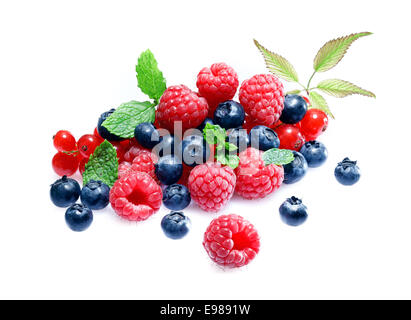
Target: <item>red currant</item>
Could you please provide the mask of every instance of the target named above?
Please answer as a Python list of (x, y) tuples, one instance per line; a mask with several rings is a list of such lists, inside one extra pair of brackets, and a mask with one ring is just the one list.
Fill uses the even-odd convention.
[(85, 170), (85, 166), (89, 159), (83, 157), (80, 162), (79, 165), (79, 171), (81, 175), (83, 174)]
[(89, 134), (86, 134), (81, 137), (78, 141), (78, 147), (80, 152), (83, 157), (88, 158), (89, 158), (99, 144), (98, 138), (93, 135)]
[(77, 150), (76, 140), (75, 139), (73, 135), (68, 131), (64, 130), (59, 130), (53, 137), (53, 143), (56, 149), (60, 152), (66, 151), (68, 152)]
[(74, 153), (70, 154), (70, 153), (59, 152), (53, 157), (52, 162), (52, 166), (55, 172), (60, 176), (65, 176), (63, 175), (69, 176), (73, 175), (77, 170), (79, 166), (79, 157), (78, 153)]
[(275, 131), (278, 135), (279, 140), (280, 138), (280, 149), (287, 149), (292, 150), (299, 151), (302, 146), (305, 142), (304, 136), (303, 136), (298, 128), (292, 125), (287, 125), (285, 124), (275, 128)]
[(100, 135), (98, 132), (97, 128), (97, 126), (94, 130), (93, 134), (97, 139), (100, 145), (104, 140)]
[(116, 149), (117, 155), (117, 156), (119, 163), (123, 161), (124, 161), (124, 156), (126, 152), (126, 148), (121, 144), (123, 143), (117, 142), (111, 142), (115, 149)]
[(306, 101), (307, 105), (308, 106), (312, 105), (311, 104), (308, 98), (304, 96), (302, 96), (305, 101)]
[(306, 141), (310, 141), (314, 140), (326, 130), (328, 125), (328, 118), (325, 112), (319, 109), (309, 109), (304, 117), (301, 121), (301, 131), (305, 137)]

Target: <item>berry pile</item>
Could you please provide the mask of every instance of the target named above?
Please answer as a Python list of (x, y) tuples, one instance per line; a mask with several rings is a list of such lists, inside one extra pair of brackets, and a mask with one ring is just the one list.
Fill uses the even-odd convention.
[[(205, 212), (220, 212), (235, 194), (249, 200), (267, 197), (280, 188), (282, 183), (291, 184), (303, 179), (309, 167), (320, 167), (328, 157), (327, 147), (317, 139), (327, 128), (329, 120), (326, 111), (312, 106), (309, 99), (299, 94), (285, 93), (282, 82), (274, 74), (259, 74), (243, 81), (241, 86), (235, 69), (222, 62), (202, 69), (197, 76), (197, 93), (184, 85), (167, 85), (152, 53), (148, 49), (140, 57), (136, 68), (139, 88), (151, 99), (145, 102), (131, 101), (101, 114), (97, 120), (97, 125), (92, 134), (84, 134), (77, 141), (69, 131), (61, 130), (54, 135), (53, 142), (57, 152), (52, 160), (52, 168), (61, 178), (52, 184), (50, 191), (51, 200), (58, 207), (68, 208), (65, 215), (67, 225), (74, 231), (84, 231), (93, 221), (93, 210), (101, 210), (110, 205), (119, 217), (132, 221), (144, 221), (157, 212), (162, 204), (172, 212), (162, 218), (161, 227), (165, 235), (172, 239), (181, 239), (189, 233), (191, 221), (183, 212), (192, 202)], [(213, 220), (205, 232), (203, 245), (211, 259), (220, 265), (228, 267), (242, 267), (255, 258), (260, 248), (260, 239), (255, 227), (239, 215), (231, 214), (220, 216)], [(307, 208), (300, 199), (293, 196), (285, 201), (279, 209), (281, 219), (290, 226), (299, 226), (307, 220)], [(356, 162), (346, 158), (335, 168), (335, 178), (344, 185), (351, 185), (359, 181), (360, 173)], [(71, 177), (78, 171), (83, 177), (83, 188)], [(238, 90), (238, 101), (233, 100)]]

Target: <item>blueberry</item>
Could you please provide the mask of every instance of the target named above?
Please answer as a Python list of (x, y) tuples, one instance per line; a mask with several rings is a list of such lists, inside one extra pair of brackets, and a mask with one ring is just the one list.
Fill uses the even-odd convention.
[(293, 124), (297, 123), (302, 120), (305, 115), (307, 111), (307, 104), (303, 97), (299, 95), (286, 95), (284, 101), (284, 108), (280, 117), (280, 120), (284, 123), (289, 124)]
[(157, 156), (161, 157), (167, 155), (173, 155), (175, 152), (175, 146), (176, 144), (174, 135), (170, 134), (168, 134), (168, 135), (160, 137), (160, 143), (157, 144), (152, 150)]
[(290, 226), (298, 226), (304, 223), (308, 217), (307, 208), (302, 202), (301, 200), (293, 196), (287, 199), (279, 208), (280, 215), (283, 222)]
[(183, 166), (180, 159), (173, 155), (167, 155), (160, 158), (155, 165), (155, 173), (160, 182), (166, 185), (170, 185), (175, 183), (181, 178), (183, 170)]
[(205, 128), (205, 127), (207, 123), (212, 124), (210, 125), (214, 125), (214, 123), (212, 119), (211, 118), (207, 118), (200, 124), (201, 125), (196, 128), (201, 131)]
[(56, 206), (61, 207), (68, 207), (76, 202), (80, 195), (81, 189), (80, 191), (80, 186), (77, 181), (73, 179), (67, 178), (67, 176), (63, 176), (62, 178), (55, 181), (51, 186), (50, 193), (50, 197), (52, 201)]
[(161, 141), (159, 133), (156, 129), (152, 123), (146, 122), (144, 123), (140, 123), (135, 129), (134, 134), (135, 138), (144, 148), (151, 149)]
[(239, 103), (232, 100), (228, 100), (219, 104), (214, 113), (214, 123), (221, 126), (223, 128), (227, 129), (232, 128), (236, 128), (242, 126), (245, 118), (245, 114), (243, 106)]
[(163, 203), (168, 209), (173, 210), (182, 210), (186, 208), (190, 204), (191, 200), (190, 194), (188, 190), (184, 185), (177, 184), (173, 184), (168, 186), (163, 192)]
[(328, 152), (327, 149), (323, 143), (316, 141), (309, 141), (304, 144), (300, 150), (300, 153), (303, 155), (307, 162), (309, 167), (318, 167), (322, 165), (326, 160), (328, 156)]
[(115, 109), (112, 109), (108, 111), (103, 113), (98, 120), (97, 126), (97, 130), (99, 134), (102, 138), (107, 140), (110, 141), (119, 141), (124, 140), (124, 139), (116, 135), (110, 133), (106, 128), (102, 126), (102, 124), (113, 112), (114, 114)]
[(211, 151), (209, 146), (206, 142), (202, 136), (196, 135), (190, 135), (183, 139), (180, 145), (179, 149), (179, 153), (182, 157), (182, 161), (187, 165), (193, 167), (199, 164), (202, 164), (206, 162), (210, 156)]
[(265, 151), (274, 148), (278, 148), (280, 144), (280, 141), (276, 132), (270, 128), (260, 125), (253, 127), (250, 131), (249, 138), (252, 147)]
[(337, 180), (339, 182), (344, 185), (352, 185), (359, 181), (361, 175), (359, 167), (357, 165), (357, 161), (352, 161), (348, 158), (344, 158), (342, 162), (338, 163), (337, 167), (335, 169), (334, 173)]
[(110, 189), (107, 185), (100, 181), (90, 180), (83, 188), (81, 191), (81, 202), (87, 207), (94, 210), (104, 209), (109, 203), (109, 195)]
[(243, 151), (248, 147), (250, 143), (249, 136), (247, 132), (247, 130), (240, 128), (234, 128), (236, 129), (231, 129), (227, 131), (227, 136), (226, 141), (233, 144), (238, 148), (234, 153), (238, 153)]
[(161, 226), (166, 236), (172, 239), (180, 239), (187, 235), (191, 227), (191, 223), (189, 218), (185, 216), (182, 212), (173, 211), (165, 216), (164, 216), (161, 222)]
[(308, 165), (306, 160), (302, 154), (296, 151), (292, 151), (294, 156), (294, 160), (290, 163), (287, 164), (283, 166), (284, 170), (284, 183), (289, 184), (291, 184), (296, 182), (302, 179), (306, 173), (308, 168)]
[(91, 209), (86, 207), (82, 204), (75, 204), (68, 208), (65, 214), (65, 219), (67, 224), (71, 230), (80, 232), (86, 230), (91, 224), (93, 220), (93, 214)]

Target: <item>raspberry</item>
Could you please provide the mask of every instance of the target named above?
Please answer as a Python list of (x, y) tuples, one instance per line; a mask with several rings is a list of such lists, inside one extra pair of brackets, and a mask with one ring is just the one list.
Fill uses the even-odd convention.
[(284, 107), (284, 93), (283, 84), (275, 76), (268, 74), (262, 74), (260, 75), (256, 75), (242, 83), (239, 93), (239, 98), (240, 102), (243, 106), (245, 111), (253, 120), (257, 124), (269, 126), (276, 122), (279, 118)]
[(283, 167), (271, 164), (266, 167), (262, 158), (263, 151), (258, 150), (250, 147), (239, 154), (240, 161), (239, 166), (234, 170), (237, 176), (236, 193), (246, 199), (252, 199), (263, 198), (278, 189), (282, 183), (284, 178), (284, 172)]
[(241, 267), (248, 264), (252, 260), (253, 260), (259, 251), (260, 245), (259, 236), (256, 229), (251, 223), (239, 216), (234, 214), (220, 216), (213, 220), (208, 227), (204, 235), (203, 245), (208, 254), (213, 261), (220, 265), (228, 267)]
[(157, 157), (153, 154), (147, 151), (143, 150), (134, 158), (133, 163), (130, 163), (125, 161), (120, 164), (118, 170), (118, 174), (120, 178), (131, 172), (131, 171), (136, 172), (143, 172), (149, 174), (151, 178), (158, 182), (155, 172), (155, 167), (154, 165), (157, 161)]
[(212, 162), (196, 166), (191, 172), (188, 181), (188, 187), (192, 198), (198, 205), (202, 209), (209, 212), (217, 212), (225, 205), (232, 196), (234, 192), (236, 181), (236, 177), (232, 168), (225, 166), (223, 166), (219, 163), (210, 163)]
[(117, 214), (123, 218), (134, 221), (141, 221), (146, 219), (159, 210), (162, 202), (162, 192), (161, 188), (148, 174), (141, 172), (132, 172), (116, 181), (110, 191), (110, 202), (112, 207)]
[(203, 122), (207, 115), (208, 111), (208, 105), (206, 99), (197, 95), (197, 94), (184, 85), (170, 86), (163, 94), (160, 100), (160, 102), (156, 111), (156, 119), (160, 127), (169, 130), (170, 132), (174, 132), (174, 122), (181, 121), (183, 131), (188, 129), (197, 127)]
[(231, 67), (224, 63), (215, 63), (209, 68), (203, 68), (198, 75), (196, 84), (200, 95), (207, 99), (209, 106), (209, 117), (212, 118), (215, 110), (219, 103), (229, 100), (233, 98), (239, 85), (237, 73)]
[(131, 169), (131, 163), (127, 162), (128, 161), (124, 161), (120, 163), (118, 167), (118, 178), (120, 179), (126, 175), (126, 174), (130, 173)]
[(150, 150), (144, 148), (136, 144), (132, 146), (131, 147), (124, 155), (124, 160), (131, 163), (134, 159), (136, 157), (142, 153), (149, 153), (151, 154)]

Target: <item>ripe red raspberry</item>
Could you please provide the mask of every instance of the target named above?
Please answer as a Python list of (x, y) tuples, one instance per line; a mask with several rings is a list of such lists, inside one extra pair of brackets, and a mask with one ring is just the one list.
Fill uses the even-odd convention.
[(292, 150), (299, 151), (305, 142), (305, 138), (304, 137), (301, 133), (298, 127), (297, 127), (293, 125), (283, 124), (273, 130), (277, 133), (279, 140), (280, 138), (280, 144), (279, 148), (282, 149), (287, 149)]
[(200, 125), (206, 117), (208, 113), (208, 105), (206, 99), (197, 95), (197, 94), (184, 85), (173, 86), (168, 87), (161, 97), (160, 102), (156, 111), (156, 119), (160, 127), (169, 130), (170, 132), (174, 132), (174, 123), (178, 121), (182, 122), (182, 127), (183, 131), (192, 128), (194, 128)]
[(120, 179), (126, 175), (126, 174), (130, 173), (131, 163), (127, 162), (128, 161), (124, 161), (120, 163), (118, 167), (118, 178)]
[(260, 245), (259, 236), (256, 229), (251, 223), (239, 216), (234, 214), (224, 215), (214, 219), (208, 227), (204, 235), (203, 245), (208, 254), (213, 261), (220, 265), (228, 267), (241, 267), (248, 264), (252, 260), (253, 260), (259, 251)]
[(158, 183), (159, 183), (158, 179), (155, 173), (155, 164), (157, 161), (157, 157), (153, 154), (148, 151), (142, 150), (134, 159), (132, 163), (127, 162), (125, 161), (120, 164), (118, 170), (118, 174), (120, 178), (133, 171), (136, 172), (143, 172), (148, 174)]
[(191, 172), (188, 181), (188, 187), (192, 198), (198, 205), (202, 209), (209, 212), (217, 212), (225, 205), (232, 196), (234, 192), (236, 181), (236, 177), (232, 168), (227, 166), (223, 166), (219, 163), (215, 163), (209, 162), (195, 167)]
[(309, 109), (304, 117), (301, 121), (301, 132), (305, 137), (306, 141), (310, 141), (315, 140), (319, 136), (327, 129), (328, 125), (328, 118), (326, 113), (319, 109)]
[(124, 160), (131, 163), (135, 158), (136, 157), (142, 153), (149, 153), (151, 154), (150, 150), (146, 149), (142, 147), (137, 144), (136, 144), (132, 146), (131, 146), (129, 150), (124, 154)]
[(209, 68), (203, 68), (198, 75), (196, 84), (200, 95), (206, 98), (210, 109), (209, 112), (209, 117), (213, 118), (214, 112), (219, 103), (229, 100), (233, 98), (239, 85), (237, 73), (231, 67), (224, 63), (215, 63)]
[(110, 191), (110, 202), (112, 207), (117, 214), (123, 218), (134, 221), (140, 221), (146, 219), (159, 210), (162, 202), (162, 192), (161, 188), (148, 174), (141, 172), (132, 172), (117, 180)]
[(246, 113), (253, 118), (257, 126), (257, 124), (269, 126), (276, 122), (279, 118), (284, 107), (284, 90), (283, 85), (278, 78), (269, 74), (254, 75), (252, 78), (243, 82), (240, 88), (239, 97), (240, 102), (243, 106)]
[(262, 158), (263, 151), (258, 150), (250, 147), (239, 154), (240, 161), (239, 166), (234, 170), (237, 176), (236, 193), (246, 199), (252, 199), (263, 198), (278, 189), (284, 180), (284, 172), (283, 167), (273, 164), (267, 165), (266, 167)]

